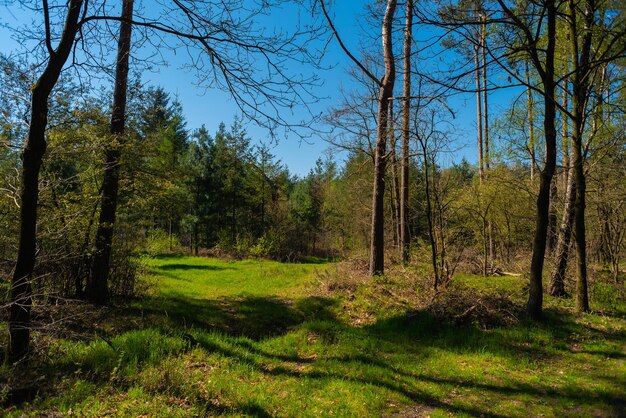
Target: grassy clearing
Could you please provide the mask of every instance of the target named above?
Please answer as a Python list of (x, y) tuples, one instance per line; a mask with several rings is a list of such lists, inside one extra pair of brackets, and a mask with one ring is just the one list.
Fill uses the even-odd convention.
[[(153, 285), (149, 297), (116, 308), (80, 311), (76, 321), (67, 320), (62, 332), (37, 332), (38, 362), (30, 364), (18, 380), (17, 370), (3, 368), (7, 400), (29, 399), (4, 410), (7, 416), (71, 414), (82, 416), (206, 416), (450, 416), (623, 416), (626, 396), (626, 326), (624, 301), (610, 299), (621, 287), (591, 299), (603, 312), (576, 317), (571, 312), (572, 300), (558, 301), (547, 298), (547, 319), (538, 325), (525, 321), (522, 311), (524, 279), (511, 277), (487, 278), (460, 276), (449, 290), (434, 296), (412, 271), (396, 271), (384, 278), (370, 281), (348, 268), (331, 264), (284, 264), (262, 261), (225, 261), (192, 257), (163, 257), (149, 261), (149, 280)], [(481, 301), (474, 309), (470, 299)]]

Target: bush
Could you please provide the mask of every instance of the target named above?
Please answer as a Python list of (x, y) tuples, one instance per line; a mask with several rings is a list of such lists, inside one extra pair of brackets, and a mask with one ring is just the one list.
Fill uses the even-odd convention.
[(146, 239), (143, 245), (143, 251), (151, 256), (155, 256), (160, 254), (169, 253), (171, 248), (177, 248), (181, 245), (176, 237), (171, 237), (164, 231), (160, 229), (155, 229), (149, 231)]

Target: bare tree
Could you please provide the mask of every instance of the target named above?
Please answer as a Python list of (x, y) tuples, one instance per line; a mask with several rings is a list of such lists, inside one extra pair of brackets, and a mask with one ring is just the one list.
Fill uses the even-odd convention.
[(374, 156), (374, 172), (370, 253), (370, 276), (380, 275), (384, 274), (384, 206), (385, 176), (387, 153), (387, 134), (389, 102), (392, 97), (395, 80), (395, 64), (392, 46), (392, 24), (397, 2), (393, 0), (388, 0), (383, 19), (381, 33), (385, 71), (384, 76), (380, 80), (369, 71), (346, 47), (339, 35), (326, 8), (324, 0), (320, 0), (321, 8), (334, 36), (347, 56), (373, 81), (379, 86), (376, 140)]
[(404, 59), (402, 116), (402, 142), (401, 165), (400, 215), (400, 229), (401, 257), (403, 262), (408, 262), (410, 258), (410, 238), (408, 220), (409, 180), (409, 150), (410, 134), (409, 130), (411, 113), (411, 105), (410, 101), (411, 93), (411, 45), (413, 41), (412, 33), (413, 19), (413, 0), (407, 0), (406, 4), (405, 19)]

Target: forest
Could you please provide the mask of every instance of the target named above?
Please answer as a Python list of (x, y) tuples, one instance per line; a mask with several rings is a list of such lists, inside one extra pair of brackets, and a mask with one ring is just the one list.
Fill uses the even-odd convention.
[[(226, 0), (8, 1), (0, 5), (0, 286), (0, 413), (4, 416), (350, 416), (620, 417), (626, 414), (626, 5), (622, 0), (379, 0), (353, 3), (329, 0)], [(154, 83), (151, 75), (166, 69), (193, 80), (189, 90), (202, 97), (204, 120), (191, 119), (200, 101), (186, 103), (172, 82)], [(286, 141), (300, 143), (297, 154), (324, 147), (310, 167), (294, 166), (277, 145)], [(212, 116), (232, 107), (232, 115), (220, 123)]]

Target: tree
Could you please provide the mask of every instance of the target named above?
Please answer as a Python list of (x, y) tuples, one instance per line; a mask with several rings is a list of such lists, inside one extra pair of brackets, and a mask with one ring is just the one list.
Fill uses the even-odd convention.
[(410, 125), (411, 107), (410, 99), (411, 95), (411, 45), (413, 41), (412, 33), (413, 19), (413, 0), (407, 0), (406, 4), (405, 15), (406, 20), (405, 25), (403, 81), (402, 124), (401, 180), (400, 201), (400, 228), (401, 256), (403, 262), (408, 262), (410, 258), (410, 238), (408, 218), (409, 192), (409, 150), (410, 134), (409, 129)]
[(45, 134), (48, 118), (48, 100), (53, 89), (69, 56), (79, 29), (79, 18), (83, 4), (83, 0), (70, 0), (67, 4), (67, 10), (63, 30), (56, 48), (53, 48), (47, 5), (44, 1), (45, 14), (47, 63), (32, 90), (30, 125), (27, 139), (22, 156), (22, 166), (20, 200), (20, 239), (16, 265), (11, 282), (9, 333), (8, 361), (14, 362), (24, 357), (29, 352), (30, 329), (30, 314), (32, 303), (32, 291), (30, 283), (36, 258), (36, 243), (37, 205), (39, 194), (39, 173), (43, 156), (46, 150)]
[[(512, 29), (511, 37), (512, 43), (505, 46), (510, 49), (506, 56), (520, 52), (526, 54), (538, 75), (542, 85), (540, 91), (544, 99), (543, 123), (545, 139), (545, 162), (540, 174), (539, 194), (538, 192), (535, 231), (533, 241), (530, 271), (530, 284), (527, 310), (531, 318), (538, 320), (542, 315), (543, 292), (542, 279), (546, 248), (546, 241), (549, 224), (550, 189), (556, 166), (556, 89), (555, 56), (557, 13), (557, 4), (555, 0), (544, 0), (538, 3), (524, 4), (518, 8), (513, 8), (504, 0), (497, 0), (498, 4), (505, 19), (504, 25)], [(510, 70), (502, 58), (491, 52), (491, 55), (502, 68), (519, 81), (523, 82), (518, 75)], [(541, 42), (545, 38), (545, 44)]]
[(387, 138), (389, 102), (393, 95), (393, 90), (395, 82), (395, 64), (392, 45), (392, 27), (397, 1), (393, 0), (388, 0), (383, 18), (381, 33), (385, 71), (384, 76), (380, 80), (375, 76), (358, 60), (352, 54), (345, 46), (338, 33), (326, 9), (324, 0), (320, 1), (323, 13), (327, 20), (334, 36), (347, 56), (374, 82), (378, 85), (379, 89), (377, 103), (378, 110), (377, 115), (377, 126), (374, 159), (374, 172), (372, 210), (370, 254), (369, 270), (371, 276), (382, 275), (384, 271), (384, 206), (386, 157), (387, 149)]
[(95, 242), (95, 247), (91, 270), (87, 281), (86, 296), (89, 301), (100, 304), (105, 304), (108, 299), (108, 278), (110, 270), (111, 251), (118, 199), (121, 153), (119, 147), (124, 135), (126, 118), (126, 101), (131, 43), (133, 8), (133, 0), (123, 0), (116, 65), (111, 122), (110, 127), (111, 137), (111, 143), (105, 152), (105, 165), (100, 212)]

